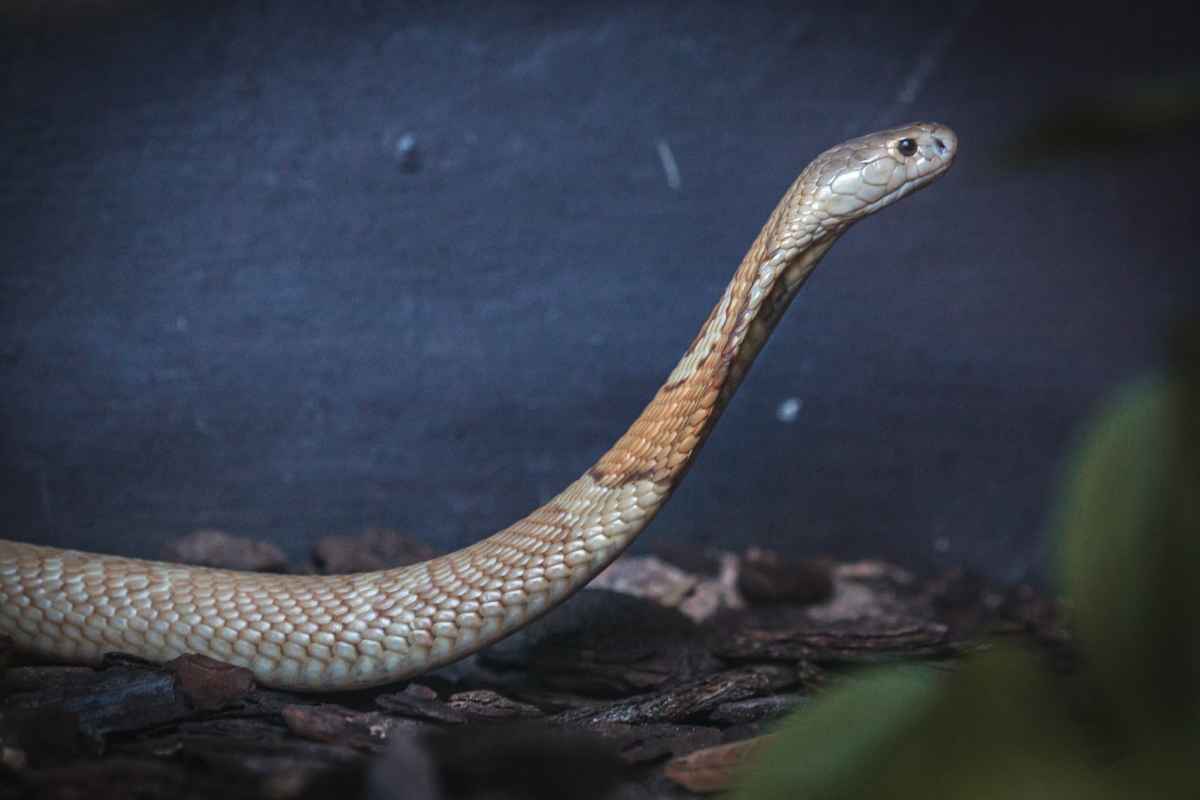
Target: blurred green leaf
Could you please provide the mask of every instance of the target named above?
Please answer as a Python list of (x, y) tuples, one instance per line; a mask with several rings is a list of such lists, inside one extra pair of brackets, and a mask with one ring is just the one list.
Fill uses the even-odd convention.
[(1085, 673), (1130, 739), (1200, 733), (1200, 543), (1200, 447), (1195, 434), (1200, 413), (1190, 381), (1179, 376), (1145, 383), (1122, 392), (1103, 413), (1077, 454), (1059, 517), (1063, 583), (1077, 636), (1087, 660)]
[(860, 681), (829, 693), (783, 725), (775, 742), (748, 769), (737, 797), (743, 800), (845, 800), (852, 798), (1048, 798), (1108, 798), (1106, 785), (1066, 712), (1053, 678), (1031, 655), (1004, 648), (971, 657), (959, 671), (936, 680), (910, 669), (890, 669), (866, 674)]
[(865, 672), (823, 695), (801, 713), (792, 715), (778, 731), (778, 738), (752, 763), (737, 797), (756, 800), (790, 800), (803, 797), (848, 797), (870, 772), (878, 772), (899, 742), (911, 736), (937, 697), (938, 673), (926, 667), (902, 667)]

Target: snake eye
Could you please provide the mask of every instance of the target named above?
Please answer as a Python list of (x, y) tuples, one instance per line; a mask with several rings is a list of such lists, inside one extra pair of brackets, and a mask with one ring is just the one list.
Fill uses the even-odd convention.
[(905, 157), (912, 157), (917, 151), (918, 147), (916, 142), (910, 138), (902, 138), (897, 143), (897, 149), (900, 154)]

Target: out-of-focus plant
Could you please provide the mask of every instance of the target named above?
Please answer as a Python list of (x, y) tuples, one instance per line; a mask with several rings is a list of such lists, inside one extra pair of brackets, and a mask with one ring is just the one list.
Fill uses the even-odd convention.
[(1194, 324), (1177, 339), (1166, 375), (1123, 390), (1100, 412), (1072, 458), (1053, 527), (1060, 553), (1060, 578), (1081, 664), (1068, 675), (1052, 672), (1035, 653), (1000, 645), (978, 653), (943, 675), (926, 666), (865, 673), (821, 697), (782, 725), (777, 736), (745, 769), (737, 796), (743, 800), (863, 798), (1104, 798), (1200, 796), (1194, 767), (1200, 757), (1200, 324)]

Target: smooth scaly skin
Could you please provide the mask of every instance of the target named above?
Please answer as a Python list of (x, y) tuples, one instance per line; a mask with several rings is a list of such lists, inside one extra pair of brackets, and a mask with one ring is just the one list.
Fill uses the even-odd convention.
[[(956, 137), (947, 127), (916, 123), (852, 140), (824, 153), (805, 169), (775, 209), (702, 329), (654, 399), (617, 443), (586, 473), (550, 501), (510, 527), (460, 551), (419, 564), (372, 573), (332, 576), (287, 576), (218, 570), (92, 554), (0, 540), (0, 633), (12, 637), (19, 648), (57, 659), (95, 663), (105, 652), (122, 651), (161, 662), (191, 651), (248, 667), (264, 685), (300, 689), (350, 689), (401, 680), (462, 657), (522, 627), (575, 592), (608, 565), (642, 531), (671, 494), (788, 303), (822, 255), (849, 224), (929, 182), (948, 168), (956, 152)], [(918, 144), (915, 154), (905, 157), (898, 143), (907, 138)]]

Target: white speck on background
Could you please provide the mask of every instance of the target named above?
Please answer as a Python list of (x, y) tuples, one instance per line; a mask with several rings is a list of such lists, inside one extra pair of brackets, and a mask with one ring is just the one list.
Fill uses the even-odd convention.
[(665, 139), (658, 139), (656, 146), (665, 173), (668, 186), (673, 190), (678, 191), (681, 187), (681, 176), (679, 168), (670, 146)]
[(803, 402), (799, 398), (793, 397), (789, 397), (781, 402), (777, 408), (776, 412), (776, 416), (779, 421), (785, 423), (791, 423), (796, 420), (803, 406)]

